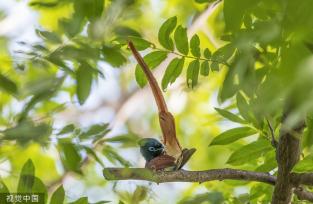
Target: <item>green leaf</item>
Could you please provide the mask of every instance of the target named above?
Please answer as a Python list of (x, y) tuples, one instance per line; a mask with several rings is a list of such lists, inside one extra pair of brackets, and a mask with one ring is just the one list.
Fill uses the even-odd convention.
[(29, 159), (23, 166), (21, 171), (19, 180), (17, 190), (18, 193), (28, 193), (32, 192), (32, 188), (34, 184), (35, 180), (35, 176), (34, 178), (35, 172), (35, 168), (33, 162)]
[(313, 171), (313, 154), (310, 154), (296, 164), (293, 168), (293, 171), (298, 173), (311, 172)]
[(177, 50), (181, 53), (185, 55), (187, 55), (189, 51), (188, 40), (187, 33), (187, 29), (179, 25), (176, 29), (174, 34), (174, 38)]
[(200, 57), (201, 56), (200, 51), (200, 40), (197, 34), (193, 35), (193, 36), (190, 41), (190, 48), (192, 55), (196, 57)]
[(270, 142), (264, 139), (260, 139), (256, 141), (244, 146), (232, 153), (232, 154), (229, 159), (228, 158), (227, 164), (236, 165), (241, 165), (246, 163), (250, 161), (254, 161), (255, 160), (266, 153), (272, 149)]
[(57, 78), (54, 76), (52, 77), (43, 77), (42, 79), (36, 80), (26, 84), (26, 94), (33, 95), (31, 99), (27, 102), (20, 114), (18, 118), (19, 123), (23, 121), (27, 118), (29, 111), (31, 111), (35, 106), (37, 104), (40, 102), (47, 100), (54, 96), (54, 95), (59, 89), (63, 83), (65, 76), (63, 77)]
[[(164, 51), (154, 51), (144, 56), (144, 58), (143, 58), (148, 67), (153, 70), (155, 68), (165, 60), (168, 54), (168, 52)], [(146, 85), (147, 81), (146, 77), (140, 66), (137, 64), (135, 72), (136, 81), (140, 87), (144, 87)]]
[(108, 201), (104, 200), (103, 201), (99, 201), (95, 203), (89, 203), (92, 204), (101, 204), (110, 203), (112, 201)]
[(214, 71), (219, 71), (220, 67), (219, 69), (219, 63), (214, 61), (214, 62), (211, 63), (211, 70)]
[(84, 18), (85, 17), (80, 14), (74, 13), (74, 15), (69, 19), (61, 19), (59, 22), (60, 27), (63, 29), (67, 37), (72, 38), (74, 37), (83, 30), (85, 23)]
[(229, 59), (234, 53), (236, 49), (236, 47), (231, 43), (229, 43), (225, 45), (216, 50), (213, 54), (211, 58), (216, 62), (222, 63), (226, 63)]
[(102, 152), (103, 154), (110, 162), (115, 163), (116, 163), (116, 161), (123, 165), (127, 167), (129, 167), (131, 164), (116, 152), (111, 146), (107, 145), (106, 144), (103, 148)]
[(207, 48), (205, 49), (203, 54), (206, 59), (211, 59), (211, 51)]
[(133, 194), (131, 201), (133, 201), (130, 203), (138, 203), (142, 202), (146, 198), (148, 194), (147, 191), (148, 191), (147, 187), (143, 186), (137, 186), (137, 187)]
[(94, 160), (98, 162), (102, 167), (104, 167), (104, 163), (102, 161), (97, 155), (94, 151), (94, 150), (89, 147), (85, 146), (82, 147), (86, 150), (87, 154), (94, 158)]
[(78, 99), (80, 105), (83, 105), (88, 97), (91, 91), (92, 81), (93, 76), (92, 70), (91, 70), (83, 64), (81, 64), (78, 68), (76, 72), (76, 83), (77, 83), (76, 87), (76, 91)]
[(175, 16), (166, 20), (162, 25), (159, 30), (158, 35), (158, 39), (160, 44), (165, 48), (169, 50), (174, 50), (174, 46), (173, 41), (170, 36), (174, 29), (175, 29), (177, 22), (177, 17)]
[(50, 204), (62, 204), (64, 203), (65, 193), (64, 189), (62, 185), (60, 185), (54, 192), (52, 195), (51, 199)]
[(144, 50), (150, 47), (151, 47), (152, 43), (146, 40), (139, 37), (131, 36), (129, 36), (128, 39), (131, 40), (138, 51)]
[(69, 203), (70, 204), (88, 204), (88, 198), (86, 197), (82, 197), (77, 200), (73, 202)]
[(103, 46), (102, 49), (102, 54), (104, 58), (104, 60), (110, 64), (114, 67), (119, 67), (121, 66), (127, 62), (127, 59), (125, 57), (118, 48)]
[(4, 135), (3, 139), (6, 140), (17, 140), (19, 143), (24, 144), (31, 141), (31, 140), (44, 144), (47, 140), (48, 138), (51, 134), (52, 130), (51, 126), (45, 123), (35, 124), (31, 121), (24, 121), (14, 126), (16, 127), (9, 128), (0, 132)]
[(217, 145), (224, 145), (229, 144), (240, 139), (245, 137), (250, 136), (257, 133), (257, 131), (248, 127), (237, 127), (239, 128), (234, 128), (226, 131), (215, 137), (211, 143), (210, 146)]
[(34, 183), (31, 190), (32, 193), (36, 193), (39, 194), (39, 202), (37, 203), (46, 203), (47, 201), (48, 195), (47, 190), (42, 180), (37, 177), (34, 177)]
[(260, 172), (269, 172), (276, 168), (277, 166), (276, 154), (275, 150), (273, 150), (267, 153), (266, 154), (264, 159), (264, 163), (256, 168), (255, 171)]
[(201, 65), (201, 70), (200, 71), (201, 75), (206, 76), (210, 75), (209, 74), (209, 62), (207, 61), (203, 61)]
[(13, 81), (7, 77), (3, 75), (0, 72), (0, 88), (7, 92), (11, 94), (17, 94), (18, 90), (17, 86), (14, 81)]
[(121, 143), (123, 148), (132, 147), (137, 147), (138, 145), (137, 141), (141, 138), (138, 135), (129, 133), (130, 134), (118, 135), (111, 138), (109, 138), (105, 140), (106, 142), (117, 143)]
[(80, 165), (81, 167), (82, 158), (77, 147), (73, 144), (71, 142), (65, 141), (60, 141), (59, 144), (59, 151), (62, 163), (66, 170), (74, 171), (75, 172), (81, 174)]
[(231, 97), (236, 93), (238, 89), (238, 85), (236, 85), (234, 80), (236, 73), (234, 69), (228, 68), (227, 71), (222, 87), (219, 92), (219, 97), (221, 101), (222, 102), (223, 102), (227, 99)]
[(179, 204), (221, 204), (225, 203), (224, 200), (223, 194), (220, 192), (214, 192), (213, 190), (213, 192), (197, 194), (191, 197), (184, 198), (184, 199), (179, 202)]
[(258, 5), (256, 4), (260, 1), (258, 0), (226, 0), (224, 3), (224, 8), (223, 13), (224, 11), (224, 16), (225, 20), (226, 28), (228, 31), (236, 31), (240, 29), (242, 23), (243, 17), (247, 9), (253, 6)]
[(237, 95), (236, 99), (237, 101), (237, 107), (241, 116), (246, 120), (250, 122), (251, 122), (251, 116), (250, 114), (252, 113), (249, 113), (250, 107), (247, 102), (246, 100), (240, 92), (238, 92)]
[[(0, 193), (3, 194), (9, 194), (10, 193), (9, 190), (5, 184), (1, 179), (0, 181)], [(0, 201), (3, 201), (1, 199), (0, 197)]]
[(37, 29), (36, 28), (36, 32), (39, 37), (41, 37), (46, 40), (52, 43), (54, 43), (58, 44), (62, 43), (62, 41), (60, 37), (56, 34), (52, 32), (45, 31), (41, 31)]
[(108, 123), (105, 123), (101, 124), (97, 124), (93, 125), (86, 131), (79, 135), (79, 138), (82, 139), (86, 139), (92, 137), (94, 137), (100, 135), (102, 137), (109, 131), (108, 127), (109, 125)]
[(69, 133), (74, 131), (75, 129), (75, 125), (74, 124), (70, 124), (65, 126), (57, 133), (57, 135), (61, 135)]
[(224, 117), (229, 120), (237, 123), (241, 123), (243, 124), (248, 123), (245, 120), (236, 115), (225, 109), (215, 108), (215, 109), (218, 113)]
[(163, 77), (161, 85), (163, 90), (165, 91), (169, 84), (173, 83), (181, 73), (184, 65), (185, 58), (184, 57), (182, 58), (176, 58), (171, 61), (168, 66)]
[(197, 85), (198, 81), (199, 71), (200, 67), (200, 63), (199, 60), (193, 60), (189, 65), (187, 71), (187, 85), (190, 89), (190, 87), (193, 88)]

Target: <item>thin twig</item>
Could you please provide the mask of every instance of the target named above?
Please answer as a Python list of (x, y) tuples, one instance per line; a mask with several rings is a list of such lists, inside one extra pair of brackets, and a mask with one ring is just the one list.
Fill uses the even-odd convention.
[(275, 138), (275, 134), (272, 126), (268, 119), (265, 120), (267, 121), (271, 134), (271, 143), (274, 148), (277, 149), (278, 142), (277, 141)]

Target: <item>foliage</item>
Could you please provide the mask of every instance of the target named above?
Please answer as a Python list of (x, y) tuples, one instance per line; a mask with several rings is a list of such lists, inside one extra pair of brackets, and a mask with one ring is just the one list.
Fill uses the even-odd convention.
[[(29, 8), (41, 14), (40, 27), (34, 31), (38, 37), (35, 43), (22, 41), (18, 43), (21, 50), (12, 53), (8, 46), (14, 39), (0, 37), (0, 123), (1, 161), (8, 161), (12, 168), (11, 175), (1, 180), (1, 192), (15, 192), (40, 192), (46, 195), (45, 203), (50, 196), (50, 203), (69, 202), (66, 190), (62, 185), (49, 185), (72, 173), (76, 178), (84, 181), (87, 186), (105, 186), (95, 174), (98, 165), (102, 167), (112, 164), (129, 167), (134, 164), (120, 153), (127, 148), (137, 146), (138, 135), (133, 132), (142, 133), (147, 123), (153, 132), (157, 131), (155, 115), (138, 115), (127, 122), (123, 133), (110, 132), (111, 120), (85, 124), (76, 118), (58, 121), (58, 116), (66, 118), (67, 111), (75, 108), (83, 111), (93, 99), (93, 95), (100, 95), (98, 88), (102, 80), (110, 80), (110, 72), (119, 73), (120, 100), (132, 96), (134, 78), (141, 89), (148, 83), (139, 65), (133, 66), (135, 75), (128, 76), (127, 66), (133, 62), (126, 45), (128, 40), (132, 41), (137, 49), (141, 51), (148, 66), (152, 69), (162, 68), (161, 88), (174, 94), (175, 88), (172, 84), (179, 84), (182, 77), (185, 82), (184, 89), (189, 91), (183, 108), (176, 116), (178, 134), (184, 145), (194, 145), (198, 150), (190, 165), (193, 169), (233, 167), (277, 174), (277, 166), (274, 149), (271, 145), (271, 125), (277, 140), (280, 131), (290, 129), (304, 119), (307, 125), (302, 138), (302, 158), (292, 171), (299, 172), (312, 172), (312, 135), (313, 131), (312, 110), (313, 89), (312, 76), (312, 26), (313, 18), (311, 1), (231, 0), (218, 1), (208, 0), (182, 1), (163, 1), (162, 23), (146, 1), (118, 0), (114, 1), (94, 0), (39, 1), (33, 0), (28, 3)], [(204, 184), (208, 192), (195, 194), (197, 186), (189, 186), (181, 198), (179, 203), (219, 203), (270, 202), (273, 188), (265, 184), (231, 182), (217, 183)], [(120, 203), (139, 203), (152, 197), (149, 188), (140, 184), (133, 191), (117, 190), (112, 187)], [(210, 8), (209, 18), (200, 23), (202, 28), (192, 28)], [(80, 195), (71, 203), (89, 203), (90, 198)], [(207, 103), (216, 98), (219, 106), (209, 112)], [(282, 128), (281, 121), (286, 110), (290, 111)], [(243, 187), (247, 194), (239, 195), (233, 192)], [(13, 153), (24, 153), (26, 158), (16, 158)], [(18, 183), (12, 175), (21, 171)], [(47, 177), (38, 179), (37, 171)], [(47, 189), (56, 191), (47, 197)], [(51, 156), (46, 150), (55, 151), (55, 155)], [(158, 30), (154, 29), (161, 23)], [(92, 181), (87, 181), (90, 176)]]

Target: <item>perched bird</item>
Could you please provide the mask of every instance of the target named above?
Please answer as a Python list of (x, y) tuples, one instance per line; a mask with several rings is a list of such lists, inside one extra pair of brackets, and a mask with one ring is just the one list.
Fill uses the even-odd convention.
[(145, 167), (150, 169), (157, 170), (165, 170), (169, 171), (174, 170), (178, 170), (182, 168), (187, 162), (196, 150), (195, 148), (189, 149), (184, 149), (182, 150), (182, 154), (180, 162), (176, 162), (176, 159), (166, 153), (165, 148), (162, 143), (157, 140), (153, 138), (144, 138), (139, 141), (140, 151), (146, 161), (146, 163)]
[(182, 168), (185, 163), (189, 160), (196, 150), (195, 148), (187, 149), (182, 149), (177, 139), (176, 134), (175, 121), (173, 115), (169, 112), (160, 88), (155, 78), (147, 65), (131, 41), (129, 41), (128, 45), (133, 54), (146, 76), (150, 86), (156, 102), (159, 112), (159, 121), (160, 125), (163, 135), (163, 144), (157, 140), (152, 138), (148, 138), (142, 139), (139, 143), (141, 153), (146, 160), (146, 168), (157, 170), (169, 170), (167, 169), (176, 170)]

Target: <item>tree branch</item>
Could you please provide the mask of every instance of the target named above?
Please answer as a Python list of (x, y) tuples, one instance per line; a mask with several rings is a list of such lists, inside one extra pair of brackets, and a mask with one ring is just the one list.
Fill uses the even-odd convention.
[(299, 200), (304, 200), (313, 202), (313, 193), (305, 190), (301, 187), (299, 187), (295, 189), (294, 192), (297, 196)]
[(174, 171), (160, 171), (154, 172), (148, 169), (144, 168), (104, 168), (103, 173), (104, 177), (108, 180), (144, 180), (158, 183), (171, 182), (198, 182), (200, 183), (208, 181), (219, 180), (225, 180), (229, 179), (236, 180), (255, 181), (262, 182), (274, 185), (276, 178), (266, 173), (259, 172), (255, 172), (243, 170), (231, 169), (226, 168), (224, 169), (216, 169), (201, 171), (188, 171), (184, 170)]
[[(225, 168), (226, 169), (216, 169), (201, 171), (188, 171), (184, 170), (174, 171), (159, 171), (155, 172), (145, 168), (104, 168), (103, 171), (104, 178), (110, 181), (123, 180), (138, 180), (149, 181), (157, 183), (176, 182), (196, 182), (201, 183), (216, 180), (222, 181), (223, 180), (234, 180), (253, 181), (266, 183), (271, 185), (275, 185), (276, 181), (276, 177), (268, 174), (269, 173), (257, 172)], [(298, 187), (293, 191), (297, 196), (299, 200), (313, 201), (313, 193), (307, 191), (302, 188), (299, 184), (313, 185), (313, 173), (299, 174), (293, 173), (292, 176), (293, 186)]]
[(292, 183), (296, 186), (299, 186), (300, 184), (304, 185), (308, 185), (313, 186), (313, 173), (291, 173), (291, 175), (290, 175)]
[(300, 140), (299, 136), (302, 132), (305, 126), (304, 121), (299, 122), (292, 128), (287, 130), (285, 127), (285, 122), (289, 112), (290, 112), (290, 109), (286, 109), (282, 119), (282, 127), (280, 131), (280, 136), (278, 144), (277, 153), (277, 157), (276, 155), (278, 165), (277, 182), (276, 182), (272, 199), (272, 204), (287, 204), (291, 202), (292, 196), (293, 185), (291, 179), (290, 173), (294, 165), (298, 162), (300, 155)]

